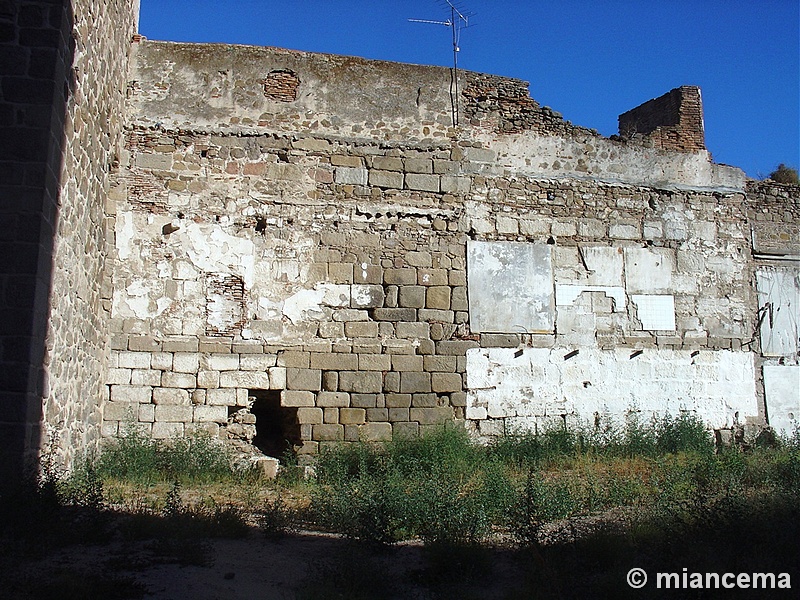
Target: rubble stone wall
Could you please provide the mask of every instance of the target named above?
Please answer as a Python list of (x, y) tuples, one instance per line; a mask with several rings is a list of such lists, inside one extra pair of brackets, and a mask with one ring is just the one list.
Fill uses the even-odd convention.
[(105, 261), (104, 208), (108, 179), (122, 127), (124, 87), (130, 38), (134, 31), (138, 8), (133, 0), (111, 3), (89, 0), (62, 2), (26, 1), (0, 3), (0, 16), (3, 71), (0, 105), (0, 161), (4, 176), (3, 231), (2, 302), (4, 317), (0, 338), (2, 369), (2, 411), (0, 417), (2, 468), (17, 474), (25, 465), (36, 465), (42, 446), (52, 442), (58, 457), (68, 465), (71, 459), (99, 439), (107, 338), (107, 317), (100, 304), (100, 283)]

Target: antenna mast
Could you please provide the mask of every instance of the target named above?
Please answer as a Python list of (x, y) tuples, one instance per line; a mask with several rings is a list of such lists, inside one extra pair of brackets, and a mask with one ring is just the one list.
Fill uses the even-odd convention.
[(442, 21), (419, 19), (407, 19), (411, 22), (442, 25), (452, 27), (453, 65), (451, 76), (450, 93), (452, 118), (454, 127), (459, 125), (459, 115), (460, 109), (458, 87), (458, 55), (461, 30), (469, 26), (469, 18), (473, 14), (464, 12), (460, 9), (450, 0), (443, 0), (442, 5), (448, 7), (450, 11), (450, 19)]

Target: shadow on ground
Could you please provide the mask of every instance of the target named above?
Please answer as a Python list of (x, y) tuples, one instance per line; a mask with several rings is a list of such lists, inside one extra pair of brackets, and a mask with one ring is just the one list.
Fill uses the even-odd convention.
[[(510, 600), (536, 598), (568, 599), (603, 598), (793, 598), (800, 583), (800, 508), (789, 502), (777, 502), (755, 514), (737, 510), (737, 503), (702, 514), (678, 513), (660, 521), (635, 520), (633, 525), (601, 520), (584, 532), (575, 520), (560, 523), (548, 544), (525, 549), (497, 546), (462, 546), (409, 543), (381, 547), (328, 534), (306, 532), (274, 537), (226, 509), (166, 513), (162, 515), (121, 513), (101, 507), (63, 506), (44, 489), (3, 495), (0, 504), (0, 597), (24, 600), (121, 599), (155, 598), (204, 600), (235, 598), (292, 600), (317, 599), (487, 599)], [(788, 573), (792, 589), (674, 589), (685, 568), (690, 579), (692, 573)], [(644, 568), (651, 580), (641, 589), (632, 589), (625, 580), (632, 567)], [(670, 590), (656, 588), (657, 572), (679, 573)]]

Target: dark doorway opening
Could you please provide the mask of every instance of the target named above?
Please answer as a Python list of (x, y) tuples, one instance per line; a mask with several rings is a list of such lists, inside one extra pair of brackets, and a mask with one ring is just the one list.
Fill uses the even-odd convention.
[(280, 406), (281, 392), (270, 390), (249, 390), (249, 396), (254, 399), (250, 410), (256, 420), (256, 433), (252, 444), (265, 455), (280, 458), (288, 451), (301, 444), (300, 428), (297, 417), (297, 408)]

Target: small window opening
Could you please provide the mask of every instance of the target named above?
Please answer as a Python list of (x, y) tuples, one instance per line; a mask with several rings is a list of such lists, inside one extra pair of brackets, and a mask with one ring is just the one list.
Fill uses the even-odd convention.
[(256, 434), (252, 441), (254, 446), (265, 455), (281, 458), (287, 450), (291, 451), (293, 447), (301, 445), (300, 428), (297, 417), (297, 408), (281, 406), (281, 391), (269, 390), (250, 390), (249, 395), (254, 399), (250, 411), (255, 417)]

